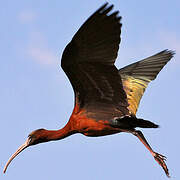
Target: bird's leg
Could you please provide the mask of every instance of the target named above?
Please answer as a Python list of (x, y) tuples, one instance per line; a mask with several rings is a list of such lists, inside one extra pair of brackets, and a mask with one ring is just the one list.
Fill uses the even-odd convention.
[(131, 132), (132, 134), (138, 137), (138, 138), (145, 146), (150, 152), (154, 158), (158, 163), (164, 170), (167, 176), (170, 177), (169, 174), (169, 172), (165, 162), (166, 158), (166, 157), (153, 151), (153, 150), (150, 145), (149, 145), (142, 132), (140, 131), (135, 130)]

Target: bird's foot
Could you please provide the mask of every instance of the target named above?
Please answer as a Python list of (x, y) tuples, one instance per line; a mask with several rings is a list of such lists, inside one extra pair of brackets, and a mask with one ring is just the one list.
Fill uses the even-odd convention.
[(167, 166), (165, 162), (166, 161), (166, 157), (165, 156), (155, 152), (152, 153), (152, 154), (154, 158), (158, 163), (164, 170), (167, 176), (170, 177), (169, 174), (169, 172)]

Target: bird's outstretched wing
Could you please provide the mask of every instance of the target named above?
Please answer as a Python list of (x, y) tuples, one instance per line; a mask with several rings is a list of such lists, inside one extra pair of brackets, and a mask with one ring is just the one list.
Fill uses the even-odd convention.
[(174, 52), (166, 50), (163, 51), (150, 57), (137, 62), (127, 66), (119, 70), (119, 75), (120, 73), (123, 82), (123, 86), (125, 91), (127, 95), (129, 105), (128, 109), (129, 109), (131, 113), (136, 114), (141, 98), (149, 82), (155, 79), (157, 75), (165, 65), (173, 56)]
[(61, 64), (62, 67), (69, 79), (73, 87), (75, 93), (76, 99), (76, 103), (79, 103), (80, 106), (93, 112), (98, 111), (107, 111), (106, 107), (112, 112), (109, 108), (115, 106), (122, 107), (123, 114), (126, 114), (128, 110), (127, 107), (128, 106), (126, 93), (123, 88), (121, 78), (116, 67), (114, 65), (119, 47), (120, 39), (121, 28), (122, 24), (120, 22), (121, 17), (118, 16), (118, 11), (110, 13), (114, 5), (108, 6), (107, 2), (101, 7), (91, 16), (87, 20), (80, 28), (75, 35), (70, 43), (66, 47), (63, 53)]

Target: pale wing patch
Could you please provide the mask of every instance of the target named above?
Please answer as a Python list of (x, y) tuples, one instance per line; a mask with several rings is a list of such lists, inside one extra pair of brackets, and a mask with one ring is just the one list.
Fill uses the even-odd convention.
[(136, 114), (141, 98), (142, 97), (147, 86), (150, 81), (150, 80), (145, 77), (134, 77), (122, 74), (121, 76), (123, 83), (123, 87), (127, 95), (128, 103), (129, 104), (128, 109), (129, 109), (131, 113)]
[(119, 73), (122, 79), (124, 89), (127, 95), (129, 105), (128, 108), (129, 109), (131, 113), (136, 114), (138, 107), (140, 101), (149, 82), (155, 79), (158, 74), (168, 61), (173, 57), (174, 53), (174, 52), (166, 50), (152, 56), (137, 62), (129, 65), (119, 70)]

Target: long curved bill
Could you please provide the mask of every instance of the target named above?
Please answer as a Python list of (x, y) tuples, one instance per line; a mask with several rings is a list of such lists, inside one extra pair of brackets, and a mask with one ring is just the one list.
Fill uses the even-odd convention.
[(30, 139), (28, 138), (25, 142), (25, 143), (20, 146), (14, 154), (10, 157), (3, 170), (4, 174), (6, 172), (7, 168), (13, 159), (21, 152), (26, 148), (29, 146)]

